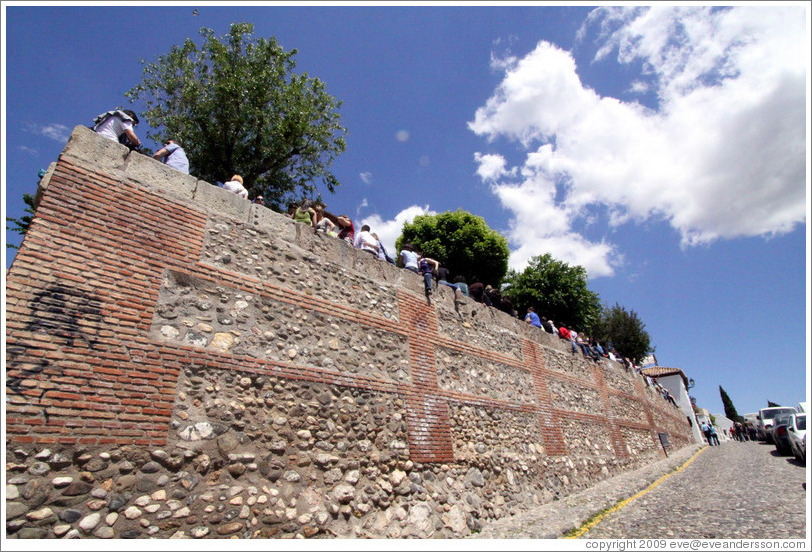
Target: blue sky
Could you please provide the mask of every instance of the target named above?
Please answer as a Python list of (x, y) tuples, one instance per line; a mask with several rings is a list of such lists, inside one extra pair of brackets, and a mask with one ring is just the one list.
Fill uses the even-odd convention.
[[(206, 26), (222, 37), (232, 22), (253, 22), (257, 36), (275, 36), (285, 49), (297, 48), (297, 70), (325, 81), (328, 92), (343, 102), (340, 119), (348, 131), (347, 150), (332, 167), (341, 182), (335, 194), (324, 193), (329, 210), (370, 224), (391, 250), (403, 224), (419, 213), (463, 209), (480, 216), (510, 241), (512, 268), (521, 269), (532, 256), (549, 252), (557, 259), (587, 268), (591, 286), (610, 307), (616, 303), (638, 312), (653, 340), (659, 365), (681, 367), (697, 383), (692, 394), (711, 412), (723, 412), (718, 387), (723, 386), (741, 414), (766, 406), (768, 400), (793, 406), (807, 397), (809, 364), (809, 66), (809, 3), (757, 5), (715, 9), (698, 4), (676, 8), (658, 2), (656, 9), (529, 5), (381, 6), (367, 5), (231, 5), (195, 4), (45, 6), (3, 3), (3, 204), (7, 217), (23, 215), (22, 193), (34, 193), (38, 171), (56, 160), (72, 129), (106, 110), (126, 105), (124, 93), (141, 80), (142, 60), (152, 61)], [(17, 234), (7, 233), (6, 241), (20, 243)], [(6, 268), (15, 252), (7, 250)]]

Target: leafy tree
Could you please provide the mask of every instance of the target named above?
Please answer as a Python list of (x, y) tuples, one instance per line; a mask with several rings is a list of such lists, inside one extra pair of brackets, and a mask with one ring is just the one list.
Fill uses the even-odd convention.
[(453, 275), (463, 275), (470, 284), (476, 279), (484, 284), (499, 285), (507, 272), (509, 252), (507, 241), (501, 234), (489, 228), (484, 219), (463, 210), (459, 209), (433, 215), (420, 215), (414, 218), (413, 222), (404, 224), (401, 235), (396, 241), (395, 248), (399, 251), (405, 243), (410, 243), (428, 257), (435, 259), (450, 270)]
[(601, 312), (601, 305), (599, 295), (588, 288), (587, 271), (581, 266), (571, 266), (555, 259), (549, 253), (532, 258), (522, 273), (511, 270), (506, 278), (510, 285), (508, 293), (515, 307), (521, 312), (532, 305), (538, 314), (551, 319), (557, 324), (564, 324), (579, 331), (590, 331), (599, 319)]
[[(24, 211), (27, 214), (17, 219), (9, 217), (6, 217), (6, 221), (15, 224), (12, 227), (6, 226), (7, 231), (14, 232), (24, 236), (28, 230), (29, 227), (35, 213), (34, 196), (27, 194), (23, 194), (23, 201), (27, 207)], [(6, 243), (7, 248), (19, 249), (19, 246), (10, 243)]]
[(775, 407), (779, 407), (782, 406), (778, 404), (768, 400), (768, 408)]
[[(7, 225), (6, 229), (10, 232), (15, 232), (23, 236), (27, 233), (36, 210), (35, 200), (35, 196), (27, 193), (23, 195), (23, 201), (26, 206), (25, 213), (28, 213), (18, 219), (6, 217), (6, 221), (15, 224), (11, 228)], [(39, 181), (47, 174), (47, 169), (40, 169), (38, 173)], [(8, 243), (5, 244), (7, 248), (19, 249), (19, 246)]]
[(200, 29), (204, 43), (199, 47), (190, 38), (152, 63), (143, 62), (143, 81), (125, 94), (132, 103), (140, 99), (147, 105), (143, 117), (154, 131), (148, 131), (146, 136), (160, 143), (169, 138), (176, 140), (187, 153), (192, 174), (213, 183), (240, 173), (251, 195), (263, 193), (267, 205), (280, 209), (290, 199), (314, 194), (319, 179), (331, 193), (340, 184), (329, 168), (335, 158), (345, 150), (346, 129), (341, 126), (337, 110), (342, 103), (327, 93), (322, 80), (294, 73), (296, 49), (285, 51), (274, 38), (252, 38), (253, 25), (249, 23), (233, 23), (227, 36), (218, 39), (211, 29)]
[(727, 393), (725, 391), (720, 384), (719, 389), (721, 398), (723, 403), (725, 415), (727, 418), (735, 422), (744, 422), (743, 418), (738, 414), (736, 409)]
[(638, 315), (634, 310), (628, 310), (616, 303), (612, 308), (603, 308), (600, 322), (593, 329), (593, 335), (603, 341), (611, 342), (619, 354), (632, 360), (635, 364), (639, 364), (648, 355), (654, 352), (654, 348), (650, 345), (650, 337)]

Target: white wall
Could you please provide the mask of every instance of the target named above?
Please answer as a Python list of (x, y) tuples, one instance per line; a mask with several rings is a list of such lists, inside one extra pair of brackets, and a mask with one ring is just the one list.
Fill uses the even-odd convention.
[(704, 443), (704, 437), (700, 429), (700, 422), (697, 421), (683, 378), (678, 374), (660, 377), (656, 379), (672, 396), (681, 410), (692, 422), (692, 433), (694, 438), (697, 443)]

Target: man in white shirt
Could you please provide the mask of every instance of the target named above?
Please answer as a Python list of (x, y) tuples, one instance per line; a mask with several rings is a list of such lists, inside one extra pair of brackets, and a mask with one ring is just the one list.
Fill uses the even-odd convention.
[(354, 246), (364, 251), (370, 252), (376, 256), (378, 255), (378, 240), (374, 238), (370, 232), (370, 228), (368, 225), (364, 225), (359, 233), (355, 237)]
[(153, 158), (164, 161), (163, 163), (177, 170), (186, 174), (189, 174), (189, 162), (184, 150), (174, 141), (174, 140), (170, 139), (165, 142), (164, 147), (154, 154)]
[(131, 144), (136, 147), (140, 147), (141, 143), (139, 139), (133, 131), (133, 127), (137, 125), (139, 121), (136, 115), (133, 111), (129, 110), (115, 110), (104, 113), (95, 118), (96, 123), (93, 129), (95, 132), (114, 141), (119, 142), (122, 135), (125, 135)]

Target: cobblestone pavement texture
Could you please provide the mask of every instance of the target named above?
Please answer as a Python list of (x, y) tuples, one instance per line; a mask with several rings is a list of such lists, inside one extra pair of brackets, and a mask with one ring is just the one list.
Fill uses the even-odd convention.
[[(603, 539), (632, 538), (701, 538), (792, 539), (806, 538), (806, 469), (793, 458), (778, 455), (772, 444), (730, 441), (716, 447), (706, 447), (685, 469), (673, 474), (651, 490), (605, 517), (579, 538)], [(643, 490), (662, 477), (685, 464), (701, 447), (697, 445), (687, 447), (651, 465), (608, 479), (585, 491), (512, 517), (499, 520), (487, 526), (473, 538), (499, 539), (512, 538), (561, 538), (566, 533), (581, 526), (592, 517)]]

